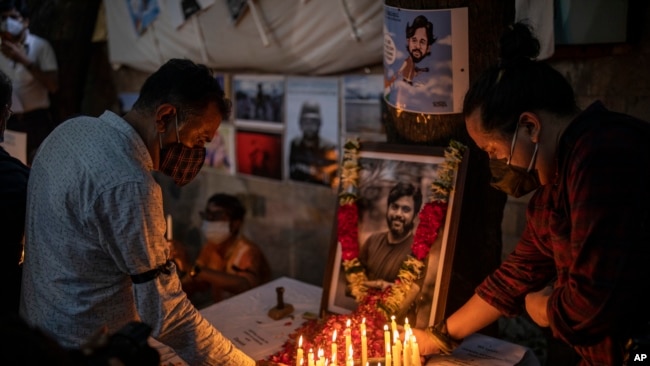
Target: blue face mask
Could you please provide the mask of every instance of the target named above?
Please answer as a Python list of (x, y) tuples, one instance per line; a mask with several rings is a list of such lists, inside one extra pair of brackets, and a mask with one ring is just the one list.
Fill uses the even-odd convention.
[(24, 24), (20, 21), (15, 19), (8, 17), (0, 23), (0, 32), (6, 32), (10, 34), (14, 37), (19, 36), (24, 29)]

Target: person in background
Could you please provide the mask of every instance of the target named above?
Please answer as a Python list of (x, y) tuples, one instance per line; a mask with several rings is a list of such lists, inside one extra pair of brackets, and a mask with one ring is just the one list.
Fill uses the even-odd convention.
[(315, 102), (307, 101), (302, 104), (299, 120), (299, 125), (303, 135), (296, 137), (291, 141), (289, 159), (290, 178), (295, 180), (325, 185), (329, 186), (334, 182), (338, 166), (336, 145), (322, 138), (319, 134), (322, 121), (320, 110), (320, 105)]
[[(242, 228), (246, 212), (245, 208), (237, 197), (223, 193), (216, 193), (208, 199), (205, 210), (200, 213), (202, 218), (202, 231), (205, 242), (193, 266), (188, 264), (183, 265), (187, 272), (183, 279), (183, 288), (199, 307), (202, 307), (268, 282), (271, 278), (271, 270), (265, 255), (259, 246), (252, 242), (242, 234)], [(201, 297), (201, 291), (210, 295), (207, 299)]]
[[(22, 259), (26, 209), (27, 185), (30, 169), (17, 159), (9, 155), (4, 148), (0, 145), (0, 230), (3, 236), (3, 247), (4, 251), (0, 265), (1, 270), (0, 275), (4, 280), (5, 292), (8, 296), (8, 309), (10, 313), (18, 314), (22, 271)], [(11, 102), (12, 87), (11, 80), (0, 70), (0, 142), (4, 142), (4, 133), (8, 119), (11, 115)]]
[(205, 146), (215, 134), (222, 120), (227, 119), (231, 109), (230, 102), (208, 68), (185, 59), (170, 59), (147, 78), (132, 109), (122, 117), (108, 110), (98, 117), (80, 116), (65, 121), (54, 130), (42, 144), (32, 166), (28, 186), (28, 200), (20, 314), (29, 324), (53, 335), (64, 348), (78, 348), (98, 330), (104, 328), (110, 335), (135, 320), (152, 327), (151, 336), (174, 350), (183, 360), (192, 365), (254, 365), (255, 361), (246, 355), (209, 323), (192, 304), (183, 291), (176, 267), (170, 259), (170, 245), (165, 237), (166, 221), (163, 210), (162, 191), (153, 174), (156, 170), (170, 177), (180, 187), (194, 179), (204, 162)]
[(421, 354), (450, 353), (462, 339), (504, 316), (513, 317), (525, 312), (536, 323), (573, 348), (581, 358), (580, 365), (618, 365), (631, 364), (650, 348), (650, 297), (639, 295), (650, 293), (650, 189), (650, 127), (648, 122), (609, 110), (598, 100), (581, 111), (577, 106), (572, 87), (562, 75), (544, 62), (535, 60), (539, 52), (539, 43), (525, 23), (517, 23), (501, 38), (501, 63), (489, 69), (474, 83), (465, 96), (463, 111), (468, 132), (475, 143), (489, 155), (493, 186), (517, 198), (532, 191), (527, 211), (527, 225), (514, 250), (491, 275), (480, 284), (471, 298), (445, 320), (426, 330), (416, 332)]
[(13, 83), (13, 114), (6, 128), (15, 131), (27, 133), (27, 164), (31, 165), (35, 153), (42, 142), (55, 126), (50, 109), (50, 95), (58, 91), (58, 67), (55, 52), (48, 41), (29, 32), (29, 14), (27, 6), (24, 0), (0, 0), (0, 37), (1, 41), (0, 50), (0, 70), (7, 74)]

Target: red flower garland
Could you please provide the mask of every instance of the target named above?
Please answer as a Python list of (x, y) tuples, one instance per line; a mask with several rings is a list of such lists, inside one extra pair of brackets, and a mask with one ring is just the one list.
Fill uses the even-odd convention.
[(339, 244), (340, 242), (342, 253), (342, 260), (350, 260), (358, 257), (359, 253), (358, 232), (358, 208), (355, 201), (339, 206), (337, 214), (337, 221)]
[(436, 240), (439, 230), (441, 224), (444, 220), (448, 206), (446, 202), (435, 201), (426, 203), (419, 214), (420, 220), (416, 232), (415, 230), (414, 240), (412, 246), (412, 252), (415, 258), (422, 261), (428, 254), (432, 243)]

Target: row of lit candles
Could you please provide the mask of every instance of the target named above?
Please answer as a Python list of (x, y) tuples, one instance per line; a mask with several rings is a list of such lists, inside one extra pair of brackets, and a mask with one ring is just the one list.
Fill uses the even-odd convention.
[[(384, 336), (385, 352), (384, 361), (386, 366), (421, 366), (421, 362), (418, 344), (416, 338), (413, 334), (407, 319), (405, 319), (404, 330), (404, 342), (400, 342), (394, 315), (391, 322), (391, 328), (393, 336), (391, 341), (391, 333), (387, 324), (384, 327)], [(307, 356), (307, 366), (337, 366), (337, 346), (336, 341), (337, 333), (334, 329), (331, 345), (331, 359), (326, 359), (322, 348), (318, 349), (317, 355), (314, 354), (313, 349), (309, 350)], [(354, 366), (353, 348), (351, 342), (351, 324), (349, 318), (346, 323), (346, 328), (344, 331), (346, 354), (345, 366)], [(365, 318), (363, 318), (360, 328), (361, 338), (361, 355), (360, 360), (362, 366), (368, 366), (368, 361), (367, 340)], [(302, 347), (302, 337), (300, 335), (295, 362), (296, 366), (305, 366), (304, 362), (304, 351)], [(380, 362), (378, 366), (382, 366)]]

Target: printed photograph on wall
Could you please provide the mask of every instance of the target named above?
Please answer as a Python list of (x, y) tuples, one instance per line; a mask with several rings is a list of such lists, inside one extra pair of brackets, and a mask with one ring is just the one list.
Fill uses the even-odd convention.
[[(358, 180), (354, 203), (357, 211), (355, 218), (338, 216), (342, 206), (337, 207), (337, 222), (342, 220), (343, 224), (337, 224), (337, 234), (332, 241), (321, 306), (325, 311), (341, 314), (351, 313), (358, 306), (355, 287), (360, 285), (349, 281), (345, 271), (345, 260), (357, 261), (353, 272), (356, 277), (361, 267), (366, 281), (361, 284), (367, 289), (373, 289), (381, 293), (380, 298), (386, 298), (385, 292), (397, 284), (396, 280), (409, 277), (415, 279), (391, 313), (401, 321), (407, 317), (411, 325), (422, 328), (433, 324), (443, 313), (451, 271), (465, 172), (462, 166), (451, 171), (445, 157), (445, 149), (440, 147), (395, 145), (369, 142), (361, 144), (358, 154)], [(345, 238), (344, 224), (349, 221), (355, 222), (358, 230), (352, 248), (347, 244), (344, 254), (341, 242), (349, 243), (355, 238)], [(450, 187), (445, 194), (446, 206), (431, 198), (441, 198), (440, 191), (434, 191), (432, 184), (450, 178)], [(422, 272), (403, 274), (403, 270), (423, 266)], [(422, 237), (433, 238), (422, 251)], [(416, 251), (420, 256), (418, 265), (413, 265)], [(435, 235), (423, 234), (428, 230), (437, 230)], [(350, 258), (350, 253), (356, 253), (357, 258)]]
[(282, 138), (281, 134), (252, 131), (237, 130), (235, 139), (236, 145), (236, 171), (241, 174), (245, 174), (278, 180), (282, 180)]
[(381, 99), (383, 95), (383, 85), (384, 79), (383, 75), (378, 74), (368, 75), (358, 74), (360, 75), (346, 75), (342, 77), (342, 92), (343, 96), (342, 111), (342, 126), (344, 126), (345, 134), (344, 139), (358, 138), (362, 141), (386, 141), (386, 133), (381, 116)]
[(437, 10), (411, 10), (385, 6), (384, 57), (385, 98), (388, 104), (400, 110), (418, 113), (435, 114), (460, 113), (462, 109), (462, 100), (469, 85), (468, 28), (467, 8), (461, 8)]
[(125, 0), (131, 17), (132, 23), (137, 34), (142, 35), (150, 25), (152, 23), (156, 20), (160, 12), (158, 0)]
[(287, 81), (286, 102), (286, 139), (284, 148), (287, 166), (286, 170), (288, 179), (303, 182), (328, 186), (335, 186), (338, 174), (339, 144), (339, 85), (338, 78), (330, 77), (288, 77)]
[(280, 75), (233, 75), (232, 80), (232, 87), (235, 123), (237, 127), (262, 129), (276, 131), (282, 131), (284, 127), (283, 123), (283, 114), (285, 87), (285, 77)]
[(231, 174), (235, 174), (235, 163), (234, 159), (235, 153), (234, 127), (230, 124), (222, 123), (215, 134), (215, 135), (210, 143), (206, 144), (206, 155), (204, 163), (204, 167), (213, 168), (220, 171)]

